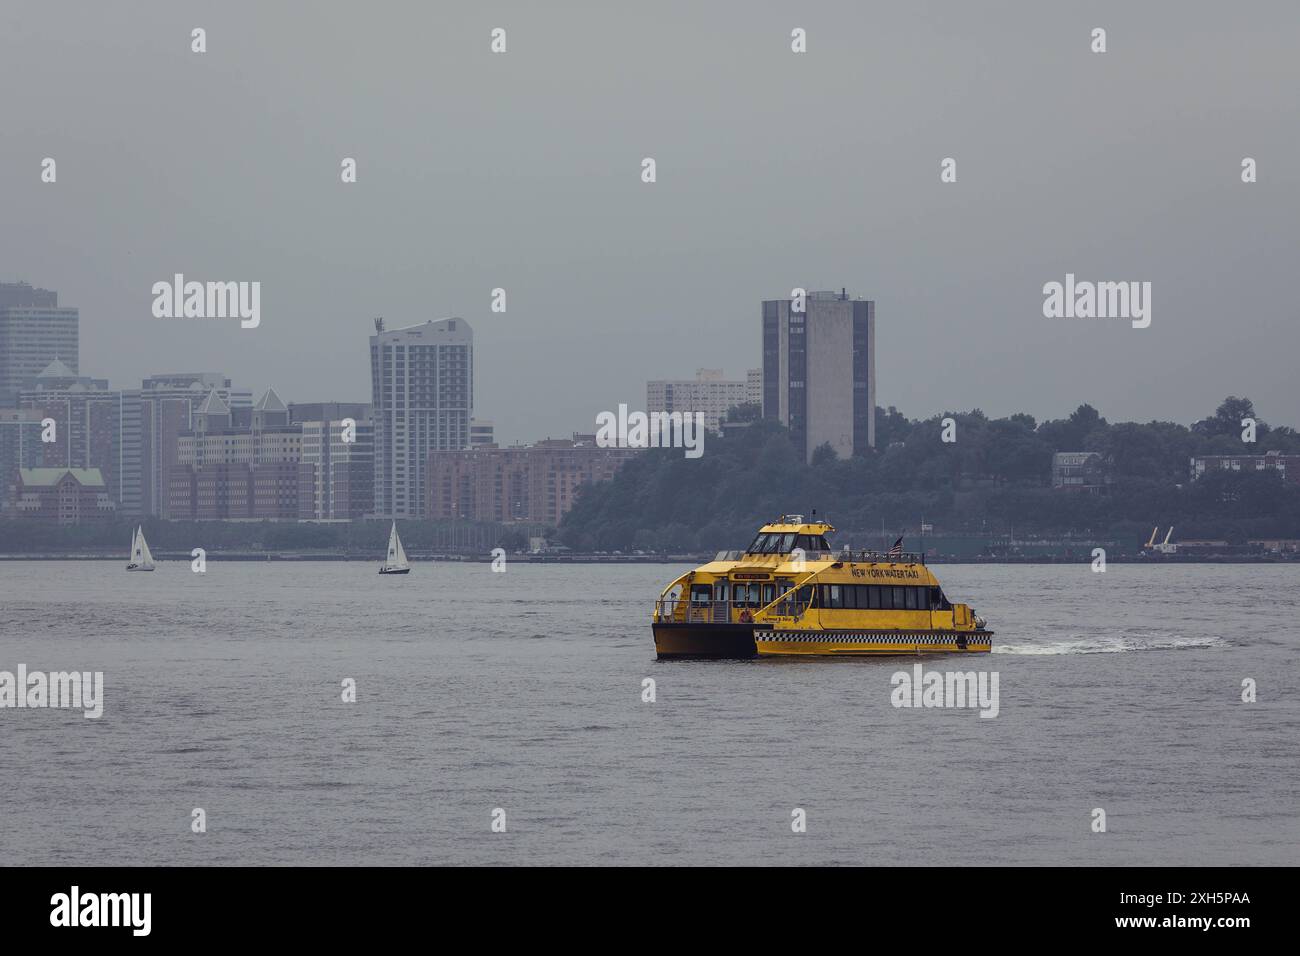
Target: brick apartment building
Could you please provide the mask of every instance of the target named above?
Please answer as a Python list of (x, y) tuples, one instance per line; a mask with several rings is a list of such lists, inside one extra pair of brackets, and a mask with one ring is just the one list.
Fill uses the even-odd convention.
[(426, 517), (488, 521), (557, 524), (574, 502), (578, 489), (584, 484), (609, 480), (638, 449), (598, 447), (592, 435), (576, 435), (571, 439), (548, 439), (526, 446), (482, 446), (471, 449), (430, 452), (427, 462)]

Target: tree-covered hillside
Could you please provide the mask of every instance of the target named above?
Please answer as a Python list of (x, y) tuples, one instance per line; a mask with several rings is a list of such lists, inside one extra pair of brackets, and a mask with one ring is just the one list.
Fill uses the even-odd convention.
[[(1257, 422), (1255, 444), (1242, 442), (1242, 418), (1257, 418), (1250, 400), (1232, 397), (1213, 414), (1190, 427), (1168, 422), (1109, 424), (1091, 405), (1081, 405), (1069, 418), (1038, 423), (1027, 413), (991, 420), (978, 410), (911, 421), (893, 407), (877, 410), (877, 449), (840, 461), (828, 446), (815, 450), (812, 465), (803, 464), (781, 425), (764, 420), (706, 439), (703, 457), (687, 460), (679, 449), (649, 449), (625, 465), (612, 481), (585, 488), (560, 528), (563, 541), (576, 550), (709, 550), (743, 546), (759, 524), (785, 512), (818, 513), (861, 542), (862, 535), (916, 528), (922, 518), (945, 532), (1089, 533), (1144, 538), (1154, 524), (1179, 525), (1180, 537), (1234, 538), (1244, 536), (1300, 537), (1300, 485), (1283, 482), (1276, 472), (1210, 474), (1193, 483), (1188, 475), (1191, 456), (1210, 454), (1300, 454), (1300, 433)], [(1070, 492), (1051, 488), (1051, 459), (1057, 451), (1091, 451), (1104, 456), (1112, 483), (1103, 493)], [(956, 442), (941, 441), (945, 417), (956, 420)]]

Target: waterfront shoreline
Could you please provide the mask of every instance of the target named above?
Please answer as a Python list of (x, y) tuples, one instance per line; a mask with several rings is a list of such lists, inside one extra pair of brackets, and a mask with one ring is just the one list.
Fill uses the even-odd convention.
[[(671, 565), (699, 563), (709, 560), (712, 554), (650, 555), (605, 555), (591, 554), (553, 555), (507, 554), (506, 562), (529, 564)], [(1138, 564), (1147, 565), (1184, 564), (1300, 564), (1300, 555), (1266, 555), (1168, 556), (1115, 555), (1107, 557), (1107, 564)], [(281, 552), (222, 552), (208, 551), (204, 560), (219, 562), (331, 562), (379, 563), (381, 559), (369, 554)], [(1091, 563), (1092, 556), (1086, 552), (1076, 555), (988, 556), (929, 556), (926, 564), (1011, 565), (1074, 564)], [(114, 551), (101, 553), (77, 552), (0, 553), (0, 562), (43, 561), (126, 561), (121, 553)], [(426, 554), (407, 552), (412, 563), (492, 563), (493, 554)], [(189, 552), (155, 551), (154, 558), (160, 562), (189, 563), (192, 559)]]

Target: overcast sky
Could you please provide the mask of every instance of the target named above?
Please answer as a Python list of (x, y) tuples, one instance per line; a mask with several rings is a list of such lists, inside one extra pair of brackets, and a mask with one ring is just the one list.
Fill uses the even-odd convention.
[[(1300, 426), (1300, 315), (1294, 281), (1300, 262), (1300, 12), (1294, 2), (943, 3), (595, 2), (458, 3), (68, 2), (6, 0), (0, 10), (0, 281), (27, 280), (81, 309), (81, 370), (129, 387), (153, 372), (213, 369), (256, 391), (273, 384), (286, 401), (370, 400), (367, 337), (377, 314), (394, 327), (457, 315), (476, 329), (476, 415), (494, 420), (504, 441), (591, 430), (599, 410), (644, 406), (647, 378), (691, 377), (697, 367), (721, 367), (735, 377), (760, 364), (760, 301), (797, 287), (847, 289), (877, 302), (877, 400), (917, 418), (952, 408), (1058, 417), (1089, 400), (1111, 420), (1195, 420), (1228, 394), (1249, 395), (1266, 421)], [(178, 272), (191, 279), (261, 281), (262, 324), (153, 318), (151, 285)], [(1043, 317), (1043, 285), (1070, 272), (1080, 279), (1151, 281), (1152, 324)], [(489, 53), (491, 28), (506, 28), (508, 53)], [(357, 158), (358, 183), (340, 183), (342, 157)], [(1106, 28), (1108, 53), (1090, 53), (1092, 27)], [(1241, 159), (1257, 159), (1259, 182), (1241, 183)], [(957, 183), (939, 182), (942, 158), (957, 159)], [(191, 28), (207, 29), (207, 53), (190, 52)], [(790, 52), (792, 28), (807, 30), (808, 53)], [(508, 312), (490, 312), (492, 288), (507, 289)], [(656, 158), (658, 182), (641, 183), (641, 159)], [(45, 156), (57, 160), (57, 183), (39, 181)]]

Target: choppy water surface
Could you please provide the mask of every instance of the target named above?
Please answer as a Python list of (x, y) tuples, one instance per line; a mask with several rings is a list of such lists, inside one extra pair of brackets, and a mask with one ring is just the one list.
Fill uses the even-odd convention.
[[(372, 563), (218, 563), (201, 576), (175, 561), (150, 574), (126, 574), (118, 562), (0, 562), (0, 669), (103, 670), (107, 700), (101, 720), (57, 710), (0, 710), (0, 864), (511, 864), (972, 864), (1007, 863), (1188, 864), (1300, 863), (1300, 566), (1110, 566), (939, 566), (949, 596), (971, 602), (997, 632), (991, 656), (924, 659), (927, 669), (987, 669), (999, 672), (1000, 716), (981, 720), (975, 711), (892, 708), (890, 676), (914, 659), (656, 663), (647, 617), (656, 592), (682, 569), (667, 565), (563, 566), (418, 564), (408, 577), (378, 577)], [(1109, 833), (1090, 833), (1092, 808), (1106, 809)], [(190, 833), (192, 808), (206, 809), (208, 833)], [(791, 833), (793, 807), (807, 810), (808, 833)], [(1258, 703), (1239, 701), (1245, 677), (1258, 681)], [(507, 833), (489, 832), (494, 807), (507, 810)], [(357, 680), (358, 703), (342, 703), (340, 681)], [(657, 681), (657, 703), (641, 703), (643, 678)]]

